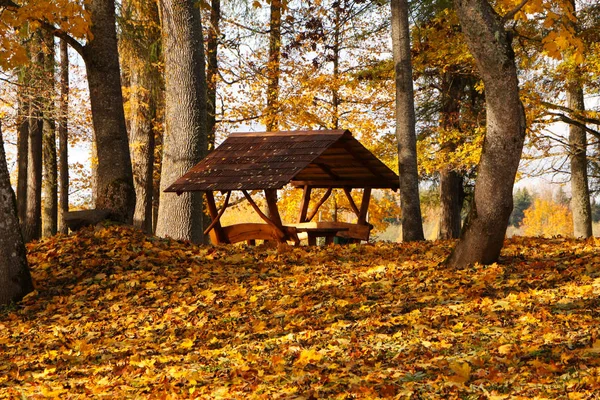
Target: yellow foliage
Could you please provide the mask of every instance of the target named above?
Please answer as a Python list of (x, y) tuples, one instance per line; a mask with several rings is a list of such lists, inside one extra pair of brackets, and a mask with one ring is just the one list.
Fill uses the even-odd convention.
[(552, 236), (559, 235), (568, 237), (572, 235), (573, 230), (572, 215), (567, 206), (543, 199), (536, 199), (532, 207), (524, 211), (525, 217), (522, 224), (524, 235), (529, 236)]

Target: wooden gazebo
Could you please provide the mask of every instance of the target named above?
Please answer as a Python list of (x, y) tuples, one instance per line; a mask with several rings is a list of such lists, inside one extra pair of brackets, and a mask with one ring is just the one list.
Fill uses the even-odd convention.
[[(307, 232), (310, 245), (315, 243), (315, 237), (323, 236), (330, 243), (335, 235), (355, 241), (368, 240), (371, 226), (366, 222), (371, 189), (382, 188), (397, 190), (399, 186), (399, 177), (368, 150), (346, 130), (319, 130), (314, 131), (261, 132), (257, 133), (233, 133), (217, 148), (164, 191), (179, 193), (193, 191), (205, 191), (212, 222), (205, 231), (215, 244), (247, 241), (252, 243), (257, 239), (299, 243), (297, 232)], [(329, 222), (311, 222), (319, 208), (336, 188), (343, 189), (357, 218), (357, 223)], [(231, 192), (235, 190), (241, 191), (252, 207), (266, 223), (243, 223), (222, 227), (219, 220), (228, 206)], [(304, 191), (297, 221), (293, 224), (283, 224), (278, 211), (276, 191), (289, 184)], [(252, 198), (249, 191), (263, 190), (269, 210), (268, 216), (263, 213)], [(314, 188), (326, 188), (325, 193), (309, 212), (311, 193)], [(354, 188), (364, 189), (361, 204), (357, 205), (350, 194)], [(215, 191), (225, 193), (224, 205), (218, 210), (213, 196)]]

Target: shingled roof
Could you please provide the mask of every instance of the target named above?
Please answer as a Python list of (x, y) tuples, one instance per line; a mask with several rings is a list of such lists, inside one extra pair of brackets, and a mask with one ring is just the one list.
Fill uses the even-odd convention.
[(399, 189), (399, 179), (397, 175), (354, 138), (348, 130), (319, 130), (317, 131), (296, 131), (233, 133), (216, 149), (164, 191), (171, 192), (247, 190), (279, 189), (289, 183), (295, 186), (365, 188), (363, 187)]

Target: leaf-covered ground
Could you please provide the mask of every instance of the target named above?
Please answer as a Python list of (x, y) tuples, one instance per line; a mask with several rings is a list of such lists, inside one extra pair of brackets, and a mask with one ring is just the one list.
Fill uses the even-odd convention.
[(57, 237), (29, 246), (29, 258), (37, 290), (16, 306), (0, 311), (0, 398), (203, 398), (243, 399), (504, 398), (593, 398), (600, 387), (600, 241), (516, 238), (507, 242), (500, 265), (478, 266), (454, 272), (439, 264), (449, 252), (450, 242), (281, 248), (202, 247), (148, 236), (126, 227), (87, 229), (76, 235)]

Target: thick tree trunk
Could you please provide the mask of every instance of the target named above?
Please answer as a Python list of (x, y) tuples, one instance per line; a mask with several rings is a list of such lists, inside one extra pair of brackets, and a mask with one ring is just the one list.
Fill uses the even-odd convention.
[(27, 178), (29, 128), (29, 109), (30, 105), (26, 94), (25, 86), (18, 87), (18, 99), (19, 103), (18, 107), (17, 130), (17, 192), (17, 204), (18, 216), (22, 231), (24, 229), (26, 221), (27, 193)]
[(444, 169), (440, 174), (440, 226), (439, 239), (454, 239), (460, 237), (461, 225), (461, 215), (464, 197), (463, 178), (459, 172), (449, 169)]
[(410, 54), (410, 41), (408, 17), (408, 0), (391, 0), (392, 20), (392, 36), (396, 89), (396, 133), (398, 144), (401, 206), (402, 210), (402, 237), (404, 241), (424, 240), (420, 205), (417, 163), (414, 101), (413, 92), (412, 69)]
[[(462, 204), (464, 199), (463, 182), (461, 174), (449, 166), (440, 172), (440, 224), (439, 239), (451, 239), (460, 237)], [(459, 118), (462, 87), (462, 79), (456, 74), (447, 71), (443, 77), (441, 99), (441, 112), (440, 123), (443, 130), (450, 131), (459, 129)], [(442, 152), (452, 152), (456, 150), (456, 145), (452, 140), (442, 143)]]
[[(588, 238), (592, 236), (592, 221), (587, 169), (587, 143), (586, 132), (581, 126), (569, 125), (569, 142), (571, 174), (571, 192), (572, 196), (571, 203), (574, 233), (575, 238)], [(580, 84), (570, 84), (567, 89), (567, 97), (568, 107), (575, 112), (585, 110), (583, 89)]]
[(152, 79), (149, 72), (145, 67), (131, 69), (131, 92), (130, 96), (131, 112), (131, 117), (129, 137), (131, 157), (136, 195), (136, 202), (133, 225), (149, 233), (152, 231), (152, 204), (153, 186), (154, 142), (153, 120), (156, 113), (152, 89)]
[(185, 193), (179, 196), (173, 193), (165, 193), (164, 189), (186, 172), (205, 156), (207, 147), (207, 135), (205, 131), (207, 124), (206, 81), (204, 51), (200, 13), (193, 0), (160, 0), (165, 61), (166, 97), (166, 131), (164, 137), (161, 178), (161, 192), (156, 232), (157, 236), (167, 236), (177, 239), (191, 240), (195, 242), (203, 241), (202, 198), (200, 193)]
[(278, 103), (279, 97), (280, 62), (281, 46), (281, 19), (282, 7), (281, 0), (270, 0), (270, 16), (269, 51), (268, 74), (267, 99), (267, 119), (265, 123), (267, 131), (276, 131), (279, 127), (279, 107)]
[(92, 40), (82, 49), (87, 73), (97, 154), (96, 208), (111, 211), (111, 218), (122, 222), (131, 223), (135, 207), (135, 195), (132, 171), (122, 98), (115, 20), (115, 7), (114, 0), (92, 0), (86, 3), (86, 9), (90, 12)]
[(59, 208), (59, 231), (64, 234), (68, 233), (68, 228), (65, 223), (64, 216), (69, 210), (69, 182), (68, 159), (68, 112), (69, 90), (69, 69), (68, 46), (65, 40), (60, 40), (60, 56), (61, 60), (60, 71), (60, 106), (58, 122), (59, 148)]
[(497, 261), (503, 245), (506, 230), (513, 205), (513, 185), (521, 156), (525, 134), (526, 124), (524, 110), (519, 97), (519, 86), (511, 40), (503, 26), (503, 20), (494, 10), (487, 0), (454, 0), (455, 5), (467, 43), (474, 57), (485, 86), (487, 110), (486, 132), (471, 209), (460, 240), (447, 262), (454, 267), (461, 268), (474, 263), (489, 264)]
[(33, 286), (27, 263), (26, 252), (17, 216), (15, 196), (10, 183), (10, 177), (6, 161), (0, 124), (0, 306), (22, 299), (25, 295), (33, 290)]
[(46, 96), (43, 113), (43, 195), (42, 232), (42, 237), (49, 237), (57, 233), (58, 203), (57, 193), (58, 185), (58, 180), (56, 146), (56, 132), (54, 99), (55, 89), (54, 79), (55, 63), (54, 36), (48, 32), (44, 32), (43, 36), (45, 52), (44, 59), (45, 74), (44, 85)]

